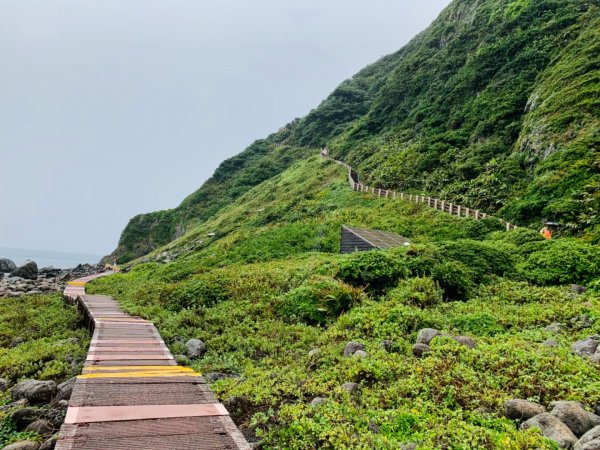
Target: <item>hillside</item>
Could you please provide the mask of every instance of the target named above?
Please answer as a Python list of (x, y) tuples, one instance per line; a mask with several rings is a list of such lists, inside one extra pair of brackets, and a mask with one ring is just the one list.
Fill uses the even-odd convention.
[(598, 241), (600, 163), (598, 155), (600, 84), (599, 76), (600, 8), (598, 1), (550, 0), (455, 0), (430, 27), (397, 52), (379, 60), (342, 83), (324, 102), (302, 119), (296, 119), (266, 139), (258, 140), (242, 153), (224, 162), (204, 185), (174, 209), (136, 216), (128, 224), (113, 255), (123, 262), (136, 258), (173, 240), (198, 223), (206, 220), (240, 195), (326, 144), (335, 156), (356, 166), (370, 184), (434, 196), (495, 213), (516, 224), (538, 226), (541, 220), (561, 221), (567, 234), (585, 235), (589, 240)]
[[(255, 187), (174, 242), (151, 254), (126, 273), (93, 282), (91, 291), (115, 296), (127, 311), (154, 321), (173, 354), (183, 354), (188, 338), (200, 338), (207, 344), (208, 354), (191, 361), (181, 355), (179, 360), (204, 374), (250, 440), (260, 439), (264, 449), (386, 449), (417, 442), (419, 449), (554, 449), (554, 445), (534, 430), (520, 431), (515, 421), (503, 416), (503, 401), (518, 397), (547, 405), (554, 400), (579, 400), (593, 411), (600, 387), (600, 373), (592, 361), (571, 352), (572, 343), (600, 332), (599, 247), (574, 238), (544, 242), (535, 231), (522, 229), (506, 233), (495, 220), (459, 219), (420, 205), (357, 193), (349, 189), (344, 168), (313, 156)], [(413, 243), (409, 248), (344, 255), (338, 254), (340, 224), (395, 231), (408, 237)], [(448, 338), (434, 339), (425, 357), (415, 357), (412, 350), (419, 330), (428, 327), (474, 339), (476, 347), (469, 349)], [(353, 340), (365, 346), (366, 358), (343, 357), (344, 346)], [(567, 284), (577, 282), (589, 287), (588, 293), (576, 294)], [(323, 398), (323, 404), (310, 406), (315, 398)]]

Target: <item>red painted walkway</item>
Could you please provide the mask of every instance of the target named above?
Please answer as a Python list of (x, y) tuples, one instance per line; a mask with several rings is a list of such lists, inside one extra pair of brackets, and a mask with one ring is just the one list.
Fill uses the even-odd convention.
[(122, 312), (114, 299), (106, 296), (85, 294), (85, 284), (95, 278), (108, 275), (105, 273), (82, 278), (70, 283), (64, 292), (65, 299), (78, 305), (93, 335), (83, 373), (76, 381), (56, 450), (184, 450), (251, 449), (229, 416), (227, 410), (218, 401), (201, 376), (189, 368), (178, 366), (153, 324), (139, 317), (133, 317)]

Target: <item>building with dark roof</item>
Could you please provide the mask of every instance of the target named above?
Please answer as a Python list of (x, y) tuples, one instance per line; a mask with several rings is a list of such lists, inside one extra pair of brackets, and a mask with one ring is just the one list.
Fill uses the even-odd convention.
[(407, 239), (402, 236), (395, 233), (377, 230), (373, 230), (342, 226), (341, 233), (340, 253), (350, 253), (358, 251), (365, 251), (377, 249), (385, 249), (409, 245), (411, 244)]

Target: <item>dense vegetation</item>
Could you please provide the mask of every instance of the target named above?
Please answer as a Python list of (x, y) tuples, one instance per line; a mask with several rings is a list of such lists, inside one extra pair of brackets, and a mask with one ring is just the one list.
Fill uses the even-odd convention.
[[(86, 355), (89, 342), (89, 335), (86, 329), (80, 326), (80, 317), (75, 306), (67, 306), (60, 295), (47, 295), (43, 296), (24, 296), (17, 298), (0, 298), (0, 378), (6, 379), (11, 385), (24, 379), (52, 380), (59, 383), (79, 373)], [(28, 432), (17, 432), (9, 417), (12, 410), (1, 408), (5, 403), (10, 403), (10, 392), (0, 392), (0, 447), (12, 442), (27, 439), (39, 440), (40, 437)]]
[(431, 26), (400, 50), (379, 60), (344, 82), (314, 110), (222, 164), (211, 179), (174, 209), (134, 217), (125, 229), (114, 255), (124, 262), (143, 255), (175, 239), (200, 222), (205, 221), (250, 188), (288, 168), (290, 164), (327, 145), (335, 156), (354, 165), (370, 184), (434, 196), (493, 213), (520, 225), (538, 224), (542, 220), (561, 221), (567, 234), (583, 235), (596, 243), (600, 238), (599, 212), (600, 161), (598, 156), (600, 95), (600, 5), (598, 0), (454, 0)]
[[(126, 310), (154, 321), (174, 354), (183, 354), (187, 338), (200, 338), (208, 345), (208, 354), (190, 363), (203, 373), (216, 372), (234, 375), (212, 385), (245, 433), (262, 438), (264, 448), (308, 449), (321, 448), (398, 448), (402, 443), (417, 442), (420, 448), (554, 449), (554, 445), (534, 431), (522, 432), (500, 413), (502, 401), (513, 397), (528, 398), (545, 404), (558, 399), (576, 399), (592, 407), (600, 390), (600, 373), (590, 362), (571, 353), (570, 346), (575, 340), (600, 332), (599, 297), (600, 247), (577, 239), (541, 240), (537, 232), (524, 228), (506, 234), (496, 222), (461, 219), (399, 200), (377, 199), (350, 191), (341, 167), (312, 157), (255, 187), (174, 242), (149, 255), (127, 273), (95, 281), (87, 289), (115, 296)], [(413, 241), (411, 247), (346, 255), (338, 255), (340, 224), (377, 228), (399, 232)], [(478, 347), (470, 350), (445, 337), (433, 341), (431, 354), (421, 359), (414, 357), (411, 349), (419, 329), (427, 327), (475, 338)], [(342, 357), (342, 349), (351, 340), (363, 343), (369, 356), (363, 359)], [(577, 318), (586, 313), (595, 321), (592, 328), (579, 329)], [(578, 282), (591, 288), (585, 295), (575, 295), (567, 284)], [(359, 382), (360, 392), (350, 395), (340, 387), (344, 382)], [(566, 325), (558, 336), (544, 328), (555, 321)], [(328, 402), (314, 407), (309, 404), (314, 397), (326, 397)], [(559, 340), (558, 348), (541, 345), (548, 337)], [(389, 340), (386, 350), (380, 344)]]

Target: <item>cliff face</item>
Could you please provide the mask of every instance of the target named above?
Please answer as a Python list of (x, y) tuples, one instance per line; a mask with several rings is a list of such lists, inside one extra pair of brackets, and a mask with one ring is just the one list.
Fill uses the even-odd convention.
[(369, 176), (368, 183), (431, 195), (492, 212), (524, 226), (547, 218), (563, 222), (571, 232), (598, 239), (600, 167), (598, 152), (600, 82), (599, 78), (600, 6), (599, 1), (549, 0), (455, 0), (429, 28), (400, 50), (372, 64), (342, 84), (313, 111), (223, 163), (209, 180), (176, 208), (134, 217), (125, 229), (114, 254), (121, 262), (139, 257), (175, 239), (196, 224), (207, 220), (250, 188), (281, 173), (295, 161), (303, 159), (325, 144), (333, 155), (352, 164)]

